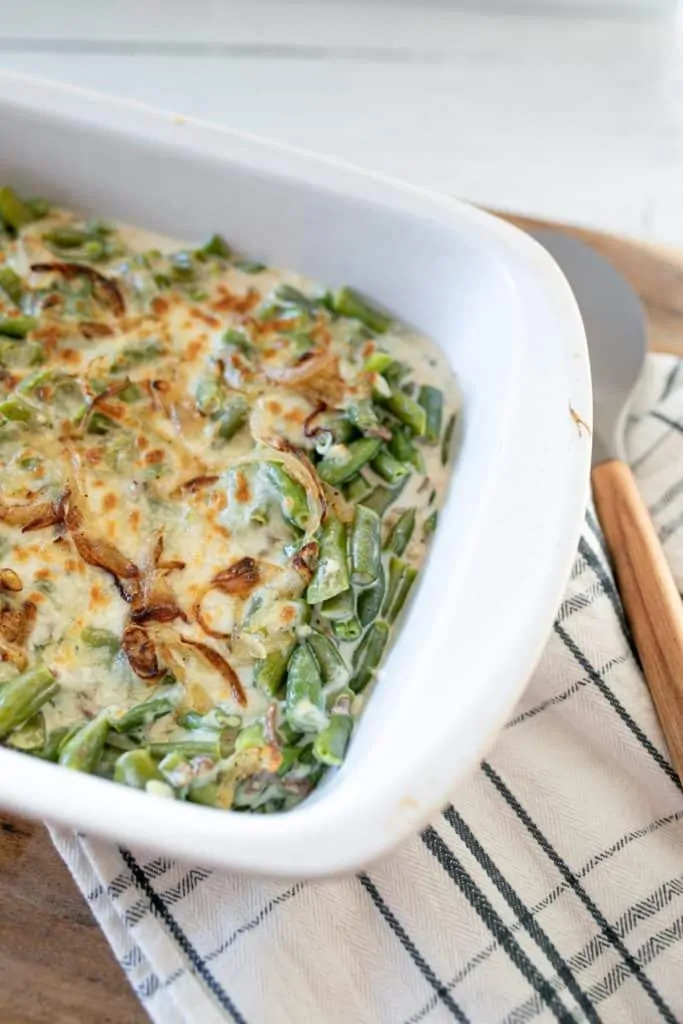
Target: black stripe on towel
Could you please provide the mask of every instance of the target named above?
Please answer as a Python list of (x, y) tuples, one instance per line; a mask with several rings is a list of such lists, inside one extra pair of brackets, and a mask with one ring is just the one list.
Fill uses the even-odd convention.
[(567, 882), (573, 891), (583, 904), (605, 937), (619, 955), (630, 972), (650, 998), (667, 1024), (677, 1024), (676, 1017), (615, 930), (609, 923), (570, 868), (500, 777), (488, 762), (482, 762), (482, 770), (484, 774)]
[(223, 1009), (229, 1013), (236, 1024), (247, 1024), (246, 1020), (240, 1012), (231, 998), (208, 968), (205, 963), (165, 904), (152, 887), (145, 873), (128, 849), (119, 848), (120, 853), (133, 878), (135, 885), (148, 898), (153, 914), (162, 920), (198, 975), (204, 982)]
[(570, 967), (548, 935), (496, 865), (462, 817), (450, 804), (443, 812), (445, 818), (491, 880), (515, 914), (521, 924), (551, 964), (585, 1014), (588, 1021), (599, 1024), (600, 1019), (592, 1003), (582, 989)]
[(552, 987), (529, 958), (488, 899), (434, 828), (430, 825), (421, 835), (422, 840), (443, 869), (459, 889), (528, 983), (535, 989), (561, 1024), (575, 1024), (575, 1018), (565, 1007)]
[(422, 974), (432, 987), (443, 1004), (460, 1024), (469, 1024), (468, 1019), (460, 1008), (455, 1002), (447, 988), (438, 978), (394, 914), (384, 901), (377, 888), (366, 873), (358, 875), (359, 881), (370, 897), (373, 903)]

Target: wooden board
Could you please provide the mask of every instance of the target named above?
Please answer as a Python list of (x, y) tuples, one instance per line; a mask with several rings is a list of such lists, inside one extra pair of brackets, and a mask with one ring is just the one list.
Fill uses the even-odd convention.
[[(0, 987), (0, 1021), (7, 1024), (140, 1024), (148, 1019), (132, 993), (105, 940), (41, 824), (28, 822), (9, 815), (0, 814), (0, 973), (4, 981)], [(538, 221), (501, 213), (505, 218), (520, 226), (554, 226), (584, 239), (609, 258), (638, 291), (648, 312), (652, 349), (683, 355), (683, 253), (597, 232)]]

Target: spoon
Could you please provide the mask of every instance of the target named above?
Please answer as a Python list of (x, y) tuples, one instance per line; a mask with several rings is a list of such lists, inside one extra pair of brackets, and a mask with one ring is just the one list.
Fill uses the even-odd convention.
[(594, 410), (591, 482), (596, 509), (614, 567), (619, 590), (645, 676), (676, 771), (683, 781), (683, 604), (653, 524), (625, 458), (624, 434), (627, 411), (643, 369), (647, 348), (647, 334), (644, 310), (634, 290), (606, 259), (579, 240), (555, 231), (535, 228), (527, 231), (555, 258), (574, 292), (585, 325), (593, 380)]

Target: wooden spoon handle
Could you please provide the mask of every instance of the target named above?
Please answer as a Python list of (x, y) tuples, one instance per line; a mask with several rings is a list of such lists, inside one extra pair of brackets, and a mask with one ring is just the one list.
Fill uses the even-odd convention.
[(592, 471), (593, 492), (598, 515), (613, 562), (624, 607), (641, 660), (645, 676), (676, 771), (683, 781), (683, 604), (650, 516), (638, 490), (631, 469), (618, 459), (598, 464)]

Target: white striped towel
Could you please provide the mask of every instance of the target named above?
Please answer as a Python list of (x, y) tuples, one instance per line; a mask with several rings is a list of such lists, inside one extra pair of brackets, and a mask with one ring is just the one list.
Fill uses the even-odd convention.
[[(328, 883), (261, 882), (181, 864), (54, 829), (54, 839), (151, 1018), (159, 1024), (264, 1024), (443, 1024), (451, 1020), (476, 1024), (571, 1021), (642, 1024), (683, 1022), (683, 790), (670, 765), (655, 714), (632, 648), (594, 514), (589, 508), (571, 580), (544, 655), (530, 685), (481, 769), (453, 795), (453, 801), (427, 828), (388, 859), (359, 876)], [(683, 591), (683, 365), (670, 357), (651, 358), (638, 412), (629, 427), (629, 454), (678, 582)]]

